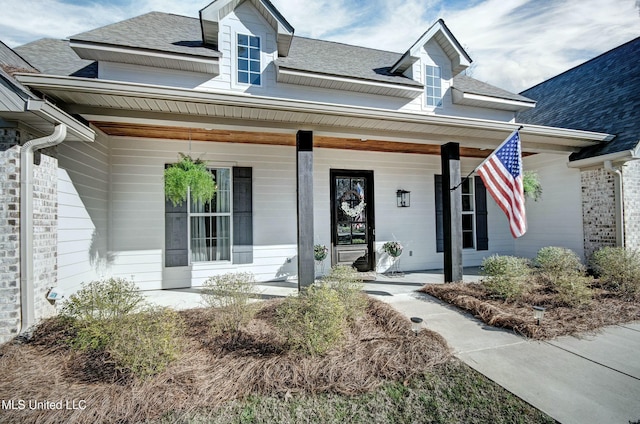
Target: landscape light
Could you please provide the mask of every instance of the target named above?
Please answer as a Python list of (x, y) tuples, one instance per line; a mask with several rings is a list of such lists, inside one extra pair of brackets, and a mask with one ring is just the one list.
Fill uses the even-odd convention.
[(537, 320), (537, 325), (540, 325), (540, 322), (543, 318), (544, 317), (545, 309), (544, 307), (537, 306), (533, 306), (534, 314), (534, 318), (538, 319)]
[(410, 318), (412, 325), (412, 329), (416, 335), (417, 335), (420, 330), (422, 325), (423, 319), (418, 317), (412, 317)]

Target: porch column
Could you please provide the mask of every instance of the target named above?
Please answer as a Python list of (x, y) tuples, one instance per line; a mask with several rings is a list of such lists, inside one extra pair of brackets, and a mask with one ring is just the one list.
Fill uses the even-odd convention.
[[(444, 244), (444, 276), (445, 282), (455, 282), (462, 281), (463, 276), (462, 253), (462, 190), (460, 185), (461, 179), (459, 145), (458, 143), (447, 143), (441, 147), (442, 181), (443, 210)], [(452, 187), (457, 187), (454, 191), (451, 190)]]
[(299, 130), (296, 136), (297, 170), (297, 241), (298, 263), (298, 287), (299, 291), (310, 286), (314, 281), (315, 276), (314, 259), (314, 226), (313, 217), (314, 213), (313, 206), (313, 135), (312, 131), (305, 131)]

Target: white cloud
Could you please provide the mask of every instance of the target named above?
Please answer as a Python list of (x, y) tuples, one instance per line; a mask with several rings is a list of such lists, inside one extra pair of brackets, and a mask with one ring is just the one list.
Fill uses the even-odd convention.
[[(513, 91), (520, 91), (557, 74), (640, 35), (639, 0), (361, 0), (334, 1), (328, 0), (272, 0), (275, 6), (294, 27), (299, 35), (400, 52), (406, 51), (437, 18), (442, 17), (460, 42), (469, 52), (474, 60), (474, 77)], [(112, 0), (108, 1), (72, 0), (4, 0), (0, 21), (0, 38), (11, 47), (44, 37), (62, 38), (155, 10), (196, 17), (199, 9), (208, 4), (209, 0)]]

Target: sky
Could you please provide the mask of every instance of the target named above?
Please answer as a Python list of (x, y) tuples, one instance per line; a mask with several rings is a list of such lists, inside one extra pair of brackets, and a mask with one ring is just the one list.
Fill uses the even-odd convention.
[[(270, 0), (295, 29), (296, 35), (404, 53), (438, 18), (442, 18), (473, 60), (471, 75), (475, 78), (514, 92), (521, 91), (640, 36), (640, 0), (343, 0)], [(0, 0), (0, 40), (13, 47), (46, 37), (62, 39), (92, 29), (152, 11), (158, 11), (194, 17), (212, 0)]]

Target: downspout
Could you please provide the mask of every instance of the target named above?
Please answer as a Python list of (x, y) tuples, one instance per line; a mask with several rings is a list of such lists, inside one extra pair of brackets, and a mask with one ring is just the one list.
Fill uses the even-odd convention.
[(623, 177), (621, 171), (613, 167), (612, 161), (608, 160), (603, 164), (606, 171), (614, 175), (615, 206), (616, 234), (616, 245), (619, 247), (625, 247), (624, 208)]
[(68, 127), (64, 124), (58, 124), (51, 135), (31, 140), (25, 143), (20, 149), (20, 285), (21, 307), (21, 325), (20, 334), (25, 333), (35, 322), (34, 270), (33, 247), (34, 232), (33, 227), (33, 163), (34, 151), (59, 144), (65, 139)]

